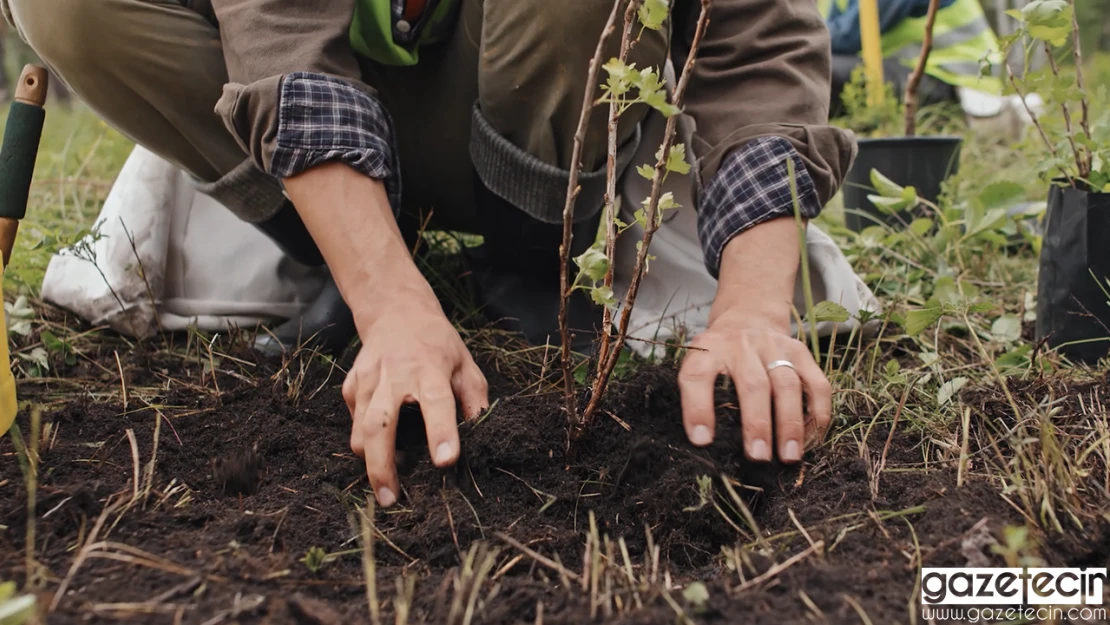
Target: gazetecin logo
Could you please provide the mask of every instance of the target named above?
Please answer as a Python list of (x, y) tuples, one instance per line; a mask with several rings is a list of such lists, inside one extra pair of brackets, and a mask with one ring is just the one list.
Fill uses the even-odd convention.
[[(959, 620), (967, 622), (992, 622), (998, 620), (1024, 619), (1066, 621), (1100, 620), (1106, 618), (1106, 609), (1100, 607), (1104, 601), (1104, 586), (1107, 580), (1107, 568), (923, 568), (920, 579), (922, 611), (927, 620)], [(937, 606), (958, 606), (942, 608)]]

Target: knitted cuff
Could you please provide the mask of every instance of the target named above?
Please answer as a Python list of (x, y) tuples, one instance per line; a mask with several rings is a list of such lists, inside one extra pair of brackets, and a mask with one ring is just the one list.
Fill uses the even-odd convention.
[[(546, 163), (517, 147), (498, 133), (480, 112), (476, 103), (473, 108), (470, 153), (476, 172), (489, 190), (534, 218), (546, 223), (562, 223), (566, 194), (570, 172)], [(577, 199), (574, 222), (580, 222), (595, 216), (603, 205), (606, 183), (606, 167), (594, 171), (580, 173), (578, 180), (580, 191)], [(618, 151), (616, 167), (618, 179), (622, 176), (639, 146), (641, 139), (641, 131), (638, 125), (634, 134)]]
[(264, 222), (278, 212), (288, 200), (279, 181), (256, 167), (252, 161), (248, 159), (218, 180), (210, 183), (195, 182), (195, 186), (198, 191), (213, 198), (241, 219), (250, 223)]

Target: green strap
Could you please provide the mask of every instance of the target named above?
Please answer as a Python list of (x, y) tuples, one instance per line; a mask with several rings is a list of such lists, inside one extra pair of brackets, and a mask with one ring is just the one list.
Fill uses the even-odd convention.
[(25, 216), (33, 173), (45, 117), (44, 108), (19, 102), (12, 102), (5, 129), (0, 155), (0, 217), (21, 219)]

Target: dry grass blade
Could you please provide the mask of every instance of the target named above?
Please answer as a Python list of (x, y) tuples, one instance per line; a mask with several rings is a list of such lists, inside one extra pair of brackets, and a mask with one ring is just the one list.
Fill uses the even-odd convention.
[(138, 446), (136, 436), (133, 429), (127, 428), (126, 434), (130, 447), (132, 459), (132, 498), (127, 507), (129, 507), (135, 504), (139, 498), (140, 488), (140, 462)]
[(562, 577), (577, 583), (583, 583), (583, 577), (567, 569), (561, 564), (542, 555), (509, 536), (501, 532), (496, 532), (495, 536), (512, 547), (522, 552), (531, 558), (536, 562), (547, 568), (559, 573)]
[(36, 408), (31, 411), (31, 422), (29, 444), (25, 441), (19, 428), (14, 426), (10, 432), (23, 475), (27, 493), (26, 510), (28, 521), (25, 528), (25, 572), (27, 579), (26, 585), (31, 588), (36, 588), (42, 581), (42, 568), (35, 557), (38, 479), (40, 464), (39, 446), (41, 437), (41, 410)]
[(359, 508), (360, 522), (363, 551), (363, 565), (367, 598), (372, 625), (381, 625), (380, 607), (377, 590), (376, 567), (374, 552), (374, 535), (373, 518), (375, 507), (373, 496), (367, 496), (366, 508)]
[(790, 558), (779, 564), (773, 566), (761, 575), (746, 581), (732, 590), (736, 593), (742, 592), (758, 586), (772, 579), (787, 569), (796, 564), (815, 552), (820, 552), (824, 547), (824, 541), (817, 541), (802, 552)]
[(118, 508), (119, 501), (113, 498), (105, 506), (87, 537), (85, 545), (79, 550), (72, 565), (56, 591), (49, 607), (49, 612), (55, 611), (77, 572), (88, 558), (90, 553), (97, 543), (98, 538), (109, 515)]

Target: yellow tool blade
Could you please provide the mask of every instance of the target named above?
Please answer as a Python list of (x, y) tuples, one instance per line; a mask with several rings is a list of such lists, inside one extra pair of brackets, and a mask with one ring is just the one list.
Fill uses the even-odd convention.
[[(0, 305), (0, 435), (5, 434), (11, 426), (15, 418), (17, 409), (17, 401), (14, 375), (10, 368), (10, 359), (6, 320), (3, 308)], [(0, 262), (0, 293), (3, 293), (3, 277), (4, 271), (3, 264)]]
[(868, 103), (872, 106), (882, 106), (885, 95), (885, 89), (882, 62), (881, 36), (878, 4), (877, 0), (859, 0), (859, 12), (861, 40), (862, 49), (861, 54), (867, 78)]

